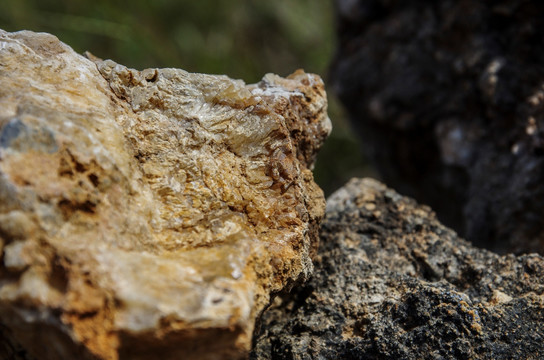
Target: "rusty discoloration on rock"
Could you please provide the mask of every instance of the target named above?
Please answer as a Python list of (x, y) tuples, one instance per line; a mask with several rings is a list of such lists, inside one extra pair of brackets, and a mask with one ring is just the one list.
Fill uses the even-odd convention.
[(49, 34), (27, 32), (11, 33), (0, 31), (0, 228), (0, 330), (40, 359), (113, 359), (244, 358), (249, 348), (255, 318), (269, 302), (270, 295), (307, 278), (313, 269), (310, 254), (316, 246), (318, 222), (324, 213), (324, 199), (310, 172), (317, 151), (331, 129), (323, 83), (318, 76), (298, 71), (285, 79), (269, 74), (258, 84), (248, 85), (228, 77), (189, 73), (176, 69), (150, 69), (138, 71), (88, 55), (86, 59)]

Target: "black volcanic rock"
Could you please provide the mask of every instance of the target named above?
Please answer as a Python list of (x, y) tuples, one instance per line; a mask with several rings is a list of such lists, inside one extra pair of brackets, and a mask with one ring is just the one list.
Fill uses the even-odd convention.
[(442, 1), (417, 0), (337, 0), (338, 48), (331, 70), (330, 81), (348, 112), (363, 141), (367, 153), (388, 185), (432, 207), (443, 222), (477, 245), (502, 252), (544, 252), (544, 173), (544, 10), (544, 2), (511, 0), (487, 1), (446, 0)]
[(329, 198), (326, 219), (322, 226), (321, 243), (314, 277), (306, 284), (279, 298), (264, 314), (255, 338), (252, 359), (527, 359), (544, 359), (544, 258), (535, 254), (516, 257), (512, 255), (502, 256), (474, 247), (439, 222), (429, 207), (417, 205), (414, 200), (402, 196), (374, 180), (355, 178)]

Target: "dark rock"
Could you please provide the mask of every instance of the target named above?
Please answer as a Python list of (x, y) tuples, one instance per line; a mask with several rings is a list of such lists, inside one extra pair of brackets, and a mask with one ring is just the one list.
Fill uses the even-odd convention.
[(19, 119), (14, 118), (1, 128), (0, 134), (0, 147), (9, 148), (11, 144), (20, 134), (26, 130), (25, 126)]
[(28, 352), (14, 339), (9, 330), (0, 323), (0, 360), (36, 360), (28, 354)]
[(388, 185), (431, 206), (443, 222), (477, 245), (503, 252), (544, 251), (544, 162), (544, 19), (544, 2), (511, 0), (478, 2), (458, 0), (433, 1), (365, 0), (337, 0), (339, 47), (331, 71), (331, 81), (363, 140), (367, 152)]
[(24, 152), (32, 150), (48, 153), (53, 153), (58, 150), (58, 148), (53, 131), (52, 130), (39, 123), (44, 121), (31, 116), (27, 116), (27, 121), (33, 123), (31, 127), (28, 126), (20, 119), (16, 117), (6, 122), (4, 126), (0, 127), (0, 148), (10, 148), (15, 151)]
[(512, 255), (502, 256), (474, 247), (439, 222), (429, 207), (417, 205), (415, 201), (400, 195), (374, 180), (353, 180), (329, 198), (326, 219), (322, 227), (321, 243), (314, 277), (308, 283), (281, 297), (265, 312), (255, 337), (252, 359), (540, 359), (544, 358), (544, 258), (535, 254), (516, 257)]

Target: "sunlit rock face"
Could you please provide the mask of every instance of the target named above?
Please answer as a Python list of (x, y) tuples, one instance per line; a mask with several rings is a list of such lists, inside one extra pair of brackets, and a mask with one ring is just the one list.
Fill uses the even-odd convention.
[(255, 320), (268, 303), (272, 294), (307, 278), (312, 270), (311, 254), (316, 245), (318, 225), (324, 211), (324, 199), (310, 172), (318, 149), (331, 130), (323, 84), (318, 76), (298, 71), (285, 79), (268, 73), (259, 84), (251, 85), (223, 76), (193, 74), (177, 69), (148, 69), (140, 72), (90, 55), (85, 59), (50, 34), (26, 32), (0, 32), (0, 337), (40, 359), (233, 359), (246, 357)]

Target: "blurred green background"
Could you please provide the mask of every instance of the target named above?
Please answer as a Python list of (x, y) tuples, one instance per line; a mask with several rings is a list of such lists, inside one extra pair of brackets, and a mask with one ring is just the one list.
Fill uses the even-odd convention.
[[(0, 28), (8, 31), (29, 30), (50, 32), (82, 54), (86, 49), (99, 57), (112, 59), (124, 65), (138, 69), (153, 67), (174, 67), (193, 72), (224, 74), (251, 83), (259, 81), (265, 73), (272, 72), (285, 77), (299, 68), (321, 75), (327, 83), (327, 69), (335, 47), (333, 0), (277, 0), (273, 1), (253, 0), (143, 0), (121, 1), (95, 0), (0, 0)], [(319, 155), (314, 173), (317, 181), (328, 195), (352, 177), (374, 175), (360, 154), (360, 146), (330, 89), (329, 90), (329, 114), (333, 123), (333, 132)]]

